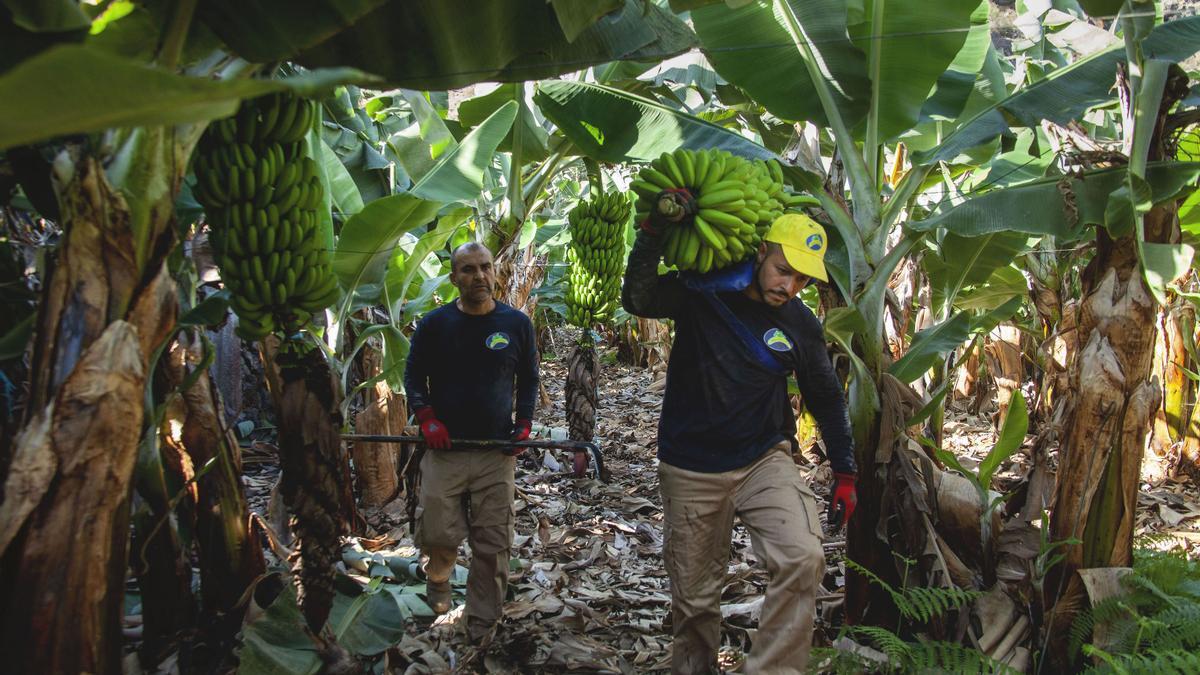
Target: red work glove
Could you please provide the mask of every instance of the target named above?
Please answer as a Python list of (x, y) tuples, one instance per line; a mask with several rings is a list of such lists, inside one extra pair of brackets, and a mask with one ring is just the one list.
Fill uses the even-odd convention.
[(834, 473), (834, 485), (830, 498), (828, 513), (828, 521), (830, 526), (836, 530), (841, 528), (847, 524), (857, 505), (856, 474), (846, 473)]
[(424, 406), (415, 411), (422, 435), (425, 439), (427, 447), (438, 449), (450, 449), (451, 445), (449, 433), (444, 423), (437, 419), (434, 409), (430, 406)]
[[(648, 217), (639, 224), (640, 229), (653, 236), (662, 235), (670, 224), (682, 221), (695, 215), (699, 209), (696, 200), (686, 188), (672, 188), (661, 191), (655, 198), (655, 206), (650, 212)], [(661, 203), (664, 199), (671, 203), (665, 205)]]
[[(521, 441), (530, 438), (532, 422), (528, 419), (518, 419), (513, 426), (510, 438), (511, 441)], [(503, 453), (509, 456), (519, 456), (527, 449), (524, 447), (506, 449)]]

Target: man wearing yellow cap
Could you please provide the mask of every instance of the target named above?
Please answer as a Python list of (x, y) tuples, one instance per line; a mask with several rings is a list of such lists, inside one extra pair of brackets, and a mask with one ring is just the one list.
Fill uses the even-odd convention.
[(796, 425), (788, 394), (787, 378), (794, 374), (806, 406), (817, 420), (836, 478), (829, 510), (838, 527), (848, 520), (856, 502), (853, 446), (842, 388), (827, 356), (821, 323), (796, 296), (813, 278), (828, 281), (823, 261), (828, 242), (823, 228), (806, 216), (790, 213), (774, 221), (753, 259), (705, 276), (657, 274), (662, 247), (661, 223), (645, 222), (630, 254), (621, 298), (626, 311), (644, 317), (674, 319), (676, 328), (658, 434), (659, 481), (664, 507), (664, 560), (672, 583), (673, 673), (717, 673), (716, 653), (720, 645), (720, 598), (728, 564), (735, 515), (749, 530), (756, 559), (768, 570), (769, 580), (759, 626), (745, 666), (748, 673), (799, 673), (805, 670), (811, 645), (816, 592), (825, 571), (816, 499), (793, 462)]

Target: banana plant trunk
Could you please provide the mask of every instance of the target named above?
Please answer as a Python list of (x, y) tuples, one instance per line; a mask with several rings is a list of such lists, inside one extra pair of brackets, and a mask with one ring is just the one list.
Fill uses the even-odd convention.
[[(595, 347), (590, 342), (589, 332), (585, 330), (581, 342), (575, 344), (568, 356), (567, 363), (567, 380), (565, 389), (566, 405), (566, 413), (570, 440), (590, 442), (594, 439), (598, 401), (599, 364)], [(587, 457), (586, 453), (576, 452), (574, 468), (576, 475), (582, 475), (586, 467)]]
[(176, 137), (175, 129), (139, 130), (135, 158), (154, 180), (147, 185), (125, 184), (126, 192), (114, 191), (98, 159), (75, 149), (64, 151), (55, 162), (54, 177), (65, 235), (40, 300), (27, 420), (14, 445), (12, 459), (3, 477), (4, 495), (0, 508), (0, 645), (6, 671), (35, 673), (64, 672), (121, 673), (121, 625), (129, 536), (129, 498), (144, 422), (144, 392), (153, 354), (173, 328), (177, 311), (175, 286), (163, 263), (174, 245), (173, 208), (189, 146)]
[[(1048, 623), (1050, 635), (1063, 635), (1086, 602), (1086, 591), (1077, 570), (1094, 567), (1131, 566), (1139, 478), (1147, 437), (1162, 399), (1161, 385), (1152, 368), (1157, 334), (1157, 303), (1143, 280), (1134, 235), (1113, 239), (1105, 228), (1098, 228), (1095, 255), (1081, 276), (1082, 292), (1076, 322), (1080, 345), (1071, 374), (1073, 395), (1065, 421), (1050, 531), (1052, 541), (1071, 541), (1063, 547), (1064, 561), (1049, 572), (1045, 582), (1046, 606), (1052, 608)], [(1176, 243), (1181, 239), (1175, 202), (1152, 207), (1144, 216), (1145, 242)], [(1148, 159), (1153, 160), (1167, 156), (1162, 135), (1163, 118), (1188, 88), (1168, 80), (1148, 149)], [(1063, 644), (1050, 655), (1062, 668), (1069, 665)]]

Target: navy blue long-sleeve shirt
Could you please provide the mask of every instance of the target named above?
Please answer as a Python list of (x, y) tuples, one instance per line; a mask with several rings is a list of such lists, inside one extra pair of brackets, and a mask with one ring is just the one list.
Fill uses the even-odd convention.
[(778, 308), (753, 300), (740, 291), (715, 293), (721, 302), (760, 340), (777, 362), (768, 367), (702, 292), (688, 288), (676, 274), (657, 274), (662, 239), (639, 233), (629, 257), (622, 294), (623, 307), (632, 314), (650, 318), (674, 318), (675, 331), (658, 434), (658, 459), (683, 469), (710, 473), (728, 471), (747, 466), (780, 441), (788, 440), (795, 444), (796, 422), (787, 391), (787, 372), (794, 373), (805, 403), (818, 423), (834, 471), (854, 474), (853, 442), (843, 392), (826, 351), (822, 327), (813, 313), (797, 297)]
[(429, 313), (419, 321), (411, 341), (404, 380), (410, 408), (416, 409), (430, 404), (453, 438), (474, 439), (508, 439), (512, 431), (514, 407), (514, 380), (516, 419), (532, 419), (539, 381), (537, 349), (532, 324), (524, 314), (499, 301), (494, 310), (486, 315), (467, 315), (452, 302)]

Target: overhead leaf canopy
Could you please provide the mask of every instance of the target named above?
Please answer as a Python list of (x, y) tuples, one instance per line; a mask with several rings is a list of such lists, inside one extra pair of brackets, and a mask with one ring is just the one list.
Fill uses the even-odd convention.
[[(399, 86), (424, 90), (450, 89), (481, 81), (523, 81), (548, 77), (615, 60), (646, 58), (660, 59), (684, 52), (696, 44), (694, 35), (679, 18), (653, 4), (626, 0), (619, 11), (607, 14), (579, 31), (583, 21), (573, 10), (566, 23), (577, 36), (568, 41), (557, 8), (564, 3), (548, 3), (543, 0), (393, 0), (380, 5), (346, 29), (294, 56), (293, 60), (308, 66), (351, 65), (372, 72)], [(240, 41), (235, 48), (240, 53), (247, 48)], [(295, 8), (288, 7), (285, 12), (299, 14)]]
[(775, 158), (774, 153), (735, 132), (699, 118), (661, 105), (651, 100), (609, 87), (581, 82), (547, 81), (538, 84), (534, 100), (544, 115), (587, 156), (605, 162), (647, 161), (658, 157), (661, 153), (682, 147), (691, 149), (716, 148), (749, 158)]

